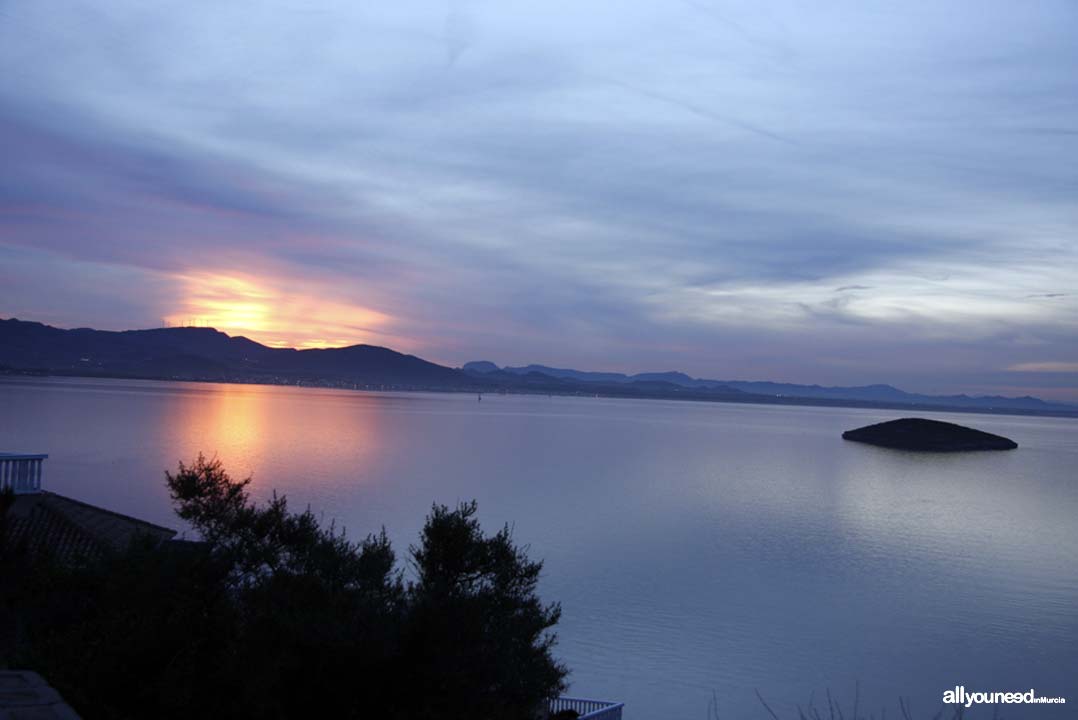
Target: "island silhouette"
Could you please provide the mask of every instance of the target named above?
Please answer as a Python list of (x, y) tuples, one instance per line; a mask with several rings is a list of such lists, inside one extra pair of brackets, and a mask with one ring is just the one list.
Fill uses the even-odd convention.
[(948, 422), (921, 418), (902, 418), (843, 432), (842, 439), (890, 448), (928, 452), (951, 452), (1016, 449), (1019, 445), (1008, 438)]

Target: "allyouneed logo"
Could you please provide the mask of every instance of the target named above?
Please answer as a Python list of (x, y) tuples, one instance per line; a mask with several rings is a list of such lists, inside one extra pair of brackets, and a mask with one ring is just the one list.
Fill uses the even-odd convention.
[(1040, 703), (1065, 704), (1066, 700), (1062, 697), (1050, 697), (1038, 696), (1033, 688), (1026, 692), (967, 692), (964, 686), (958, 686), (943, 692), (943, 704), (959, 704), (969, 708), (974, 704), (1025, 703)]

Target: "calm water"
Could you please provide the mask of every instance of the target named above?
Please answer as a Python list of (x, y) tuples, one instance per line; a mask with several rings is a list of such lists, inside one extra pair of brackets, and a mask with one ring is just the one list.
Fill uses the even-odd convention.
[(56, 379), (0, 382), (0, 450), (50, 453), (44, 481), (52, 490), (174, 527), (162, 471), (199, 453), (217, 454), (237, 477), (253, 473), (255, 495), (284, 492), (298, 509), (307, 505), (359, 536), (385, 525), (401, 552), (413, 541), (431, 504), (476, 498), (488, 530), (510, 521), (517, 539), (546, 561), (543, 595), (563, 602), (559, 653), (572, 669), (572, 694), (626, 701), (628, 719), (704, 718), (713, 692), (723, 718), (765, 718), (752, 690), (757, 687), (782, 716), (795, 718), (794, 705), (828, 689), (850, 699), (857, 681), (865, 704), (897, 714), (896, 696), (908, 695), (919, 718), (932, 716), (945, 689), (962, 683), (970, 690), (1029, 690), (1070, 698), (1067, 706), (1004, 706), (1004, 718), (1078, 718), (1078, 421), (1059, 419), (921, 413), (1007, 435), (1021, 444), (1017, 452), (937, 456), (903, 453), (843, 442), (840, 431), (897, 416), (894, 411), (566, 398), (419, 394), (376, 394), (292, 388)]

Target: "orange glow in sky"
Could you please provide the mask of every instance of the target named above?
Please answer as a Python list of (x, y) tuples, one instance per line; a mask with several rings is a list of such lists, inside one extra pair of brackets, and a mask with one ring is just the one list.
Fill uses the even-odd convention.
[(391, 319), (387, 315), (362, 306), (328, 300), (314, 295), (301, 288), (281, 289), (287, 283), (278, 279), (256, 279), (238, 274), (196, 273), (179, 276), (185, 292), (179, 303), (180, 309), (164, 318), (166, 325), (212, 327), (233, 336), (241, 335), (270, 346), (304, 348), (337, 347), (363, 343), (379, 344), (377, 337)]

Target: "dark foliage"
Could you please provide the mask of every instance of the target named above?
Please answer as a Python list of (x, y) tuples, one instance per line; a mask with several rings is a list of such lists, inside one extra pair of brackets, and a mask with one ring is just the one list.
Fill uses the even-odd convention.
[(536, 708), (563, 688), (566, 671), (551, 655), (559, 606), (541, 604), (535, 591), (542, 563), (530, 561), (506, 528), (492, 536), (484, 535), (475, 517), (476, 505), (435, 506), (411, 555), (415, 578), (406, 581), (384, 532), (357, 542), (319, 524), (312, 512), (292, 513), (283, 496), (257, 507), (247, 495), (247, 481), (233, 481), (217, 461), (201, 458), (166, 478), (179, 515), (200, 531), (203, 542), (156, 545), (147, 541), (77, 567), (64, 566), (0, 544), (0, 664), (39, 670), (86, 719), (195, 717), (276, 718), (327, 716), (342, 718), (534, 718)]
[(542, 563), (529, 561), (524, 551), (514, 546), (507, 526), (493, 537), (485, 537), (475, 516), (475, 502), (452, 509), (435, 506), (423, 530), (420, 545), (410, 550), (418, 579), (408, 590), (409, 621), (404, 639), (407, 656), (416, 663), (412, 670), (420, 687), (434, 689), (416, 708), (418, 717), (446, 717), (457, 708), (468, 708), (470, 718), (499, 718), (519, 716), (519, 708), (535, 707), (536, 698), (560, 686), (566, 670), (550, 660), (554, 638), (545, 632), (559, 620), (560, 607), (541, 605), (535, 591)]

